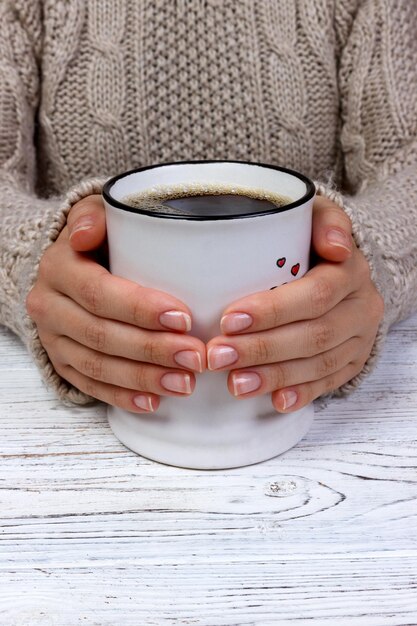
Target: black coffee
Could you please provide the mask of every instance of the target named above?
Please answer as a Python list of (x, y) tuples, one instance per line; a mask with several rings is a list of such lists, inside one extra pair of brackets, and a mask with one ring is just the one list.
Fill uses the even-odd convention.
[(246, 188), (228, 185), (218, 185), (186, 184), (188, 185), (155, 188), (149, 191), (131, 194), (123, 198), (124, 203), (136, 208), (155, 212), (185, 216), (210, 217), (227, 217), (267, 212), (293, 202), (291, 198), (259, 189)]

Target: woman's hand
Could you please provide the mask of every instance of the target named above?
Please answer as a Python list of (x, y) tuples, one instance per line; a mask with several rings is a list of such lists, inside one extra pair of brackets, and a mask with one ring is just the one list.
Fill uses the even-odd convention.
[(102, 401), (138, 413), (153, 411), (159, 407), (159, 395), (188, 396), (195, 388), (195, 377), (192, 370), (201, 372), (206, 365), (205, 346), (201, 340), (185, 334), (191, 327), (191, 312), (185, 304), (165, 292), (141, 286), (113, 275), (96, 260), (106, 255), (106, 233), (104, 208), (100, 196), (94, 195), (80, 200), (70, 211), (67, 225), (56, 240), (46, 251), (41, 259), (37, 281), (28, 295), (26, 303), (28, 313), (37, 325), (40, 339), (56, 371), (65, 379), (82, 391)]
[(330, 392), (350, 380), (361, 371), (371, 351), (383, 313), (383, 301), (371, 280), (368, 262), (352, 241), (350, 221), (342, 209), (326, 198), (317, 197), (314, 204), (313, 221), (313, 249), (319, 258), (317, 263), (303, 278), (271, 290), (259, 292), (235, 301), (225, 309), (221, 323), (222, 336), (215, 337), (207, 344), (208, 366), (210, 370), (231, 370), (228, 379), (228, 388), (231, 394), (242, 399), (272, 392), (272, 403), (276, 410), (284, 413), (299, 409), (321, 395)]

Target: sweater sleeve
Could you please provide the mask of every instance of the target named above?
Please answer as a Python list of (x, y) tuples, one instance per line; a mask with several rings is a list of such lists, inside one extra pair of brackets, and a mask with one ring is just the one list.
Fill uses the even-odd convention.
[(343, 188), (339, 191), (326, 184), (318, 184), (318, 193), (331, 198), (345, 210), (352, 222), (354, 240), (368, 260), (373, 280), (384, 300), (385, 313), (370, 356), (361, 373), (338, 390), (337, 394), (342, 395), (353, 390), (371, 370), (376, 361), (390, 326), (417, 310), (417, 6), (407, 0), (381, 0), (377, 3), (369, 1), (360, 4), (347, 35), (340, 58), (339, 82), (342, 121), (341, 140), (345, 167)]
[(0, 22), (3, 26), (0, 41), (0, 217), (0, 322), (16, 333), (27, 347), (40, 371), (45, 384), (52, 388), (61, 400), (83, 404), (94, 400), (72, 386), (56, 373), (39, 339), (36, 327), (27, 314), (25, 305), (26, 297), (36, 279), (40, 258), (48, 246), (55, 241), (65, 224), (67, 215), (72, 205), (84, 196), (101, 191), (101, 180), (84, 181), (61, 197), (41, 198), (35, 194), (36, 170), (34, 135), (35, 117), (39, 99), (39, 82), (38, 55), (41, 45), (41, 23), (37, 3), (26, 3), (26, 8), (20, 12), (8, 2), (0, 4)]

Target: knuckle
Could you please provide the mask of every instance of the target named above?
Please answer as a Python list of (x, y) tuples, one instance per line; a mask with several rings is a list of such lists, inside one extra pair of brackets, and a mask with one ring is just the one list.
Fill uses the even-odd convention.
[(308, 325), (308, 332), (309, 334), (308, 343), (314, 352), (314, 353), (318, 353), (322, 352), (329, 347), (334, 336), (334, 330), (327, 322), (322, 319), (311, 321)]
[(28, 294), (25, 301), (26, 309), (30, 318), (36, 321), (40, 320), (45, 312), (45, 307), (43, 299), (34, 287)]
[(285, 367), (280, 363), (276, 363), (274, 366), (274, 389), (278, 389), (286, 387), (289, 384), (288, 379), (288, 375)]
[(69, 214), (77, 219), (81, 213), (83, 213), (86, 209), (88, 210), (89, 209), (91, 205), (91, 201), (90, 196), (85, 196), (85, 197), (81, 199), (73, 205)]
[(50, 276), (53, 269), (54, 263), (51, 257), (51, 251), (53, 244), (47, 249), (40, 259), (38, 271), (38, 276), (43, 279), (48, 279)]
[(107, 342), (107, 335), (104, 323), (96, 321), (86, 326), (85, 331), (85, 339), (88, 346), (96, 350), (101, 351), (105, 349)]
[(124, 400), (124, 391), (122, 388), (114, 386), (112, 390), (110, 396), (110, 404), (123, 408), (125, 404), (123, 400)]
[(65, 378), (66, 366), (62, 363), (52, 358), (51, 357), (51, 361), (56, 371), (61, 377)]
[(337, 386), (335, 383), (335, 379), (334, 376), (329, 376), (325, 378), (324, 383), (324, 393), (328, 393), (334, 390)]
[(163, 355), (161, 349), (157, 343), (154, 339), (149, 339), (144, 341), (142, 345), (143, 357), (146, 362), (155, 363), (161, 363)]
[(140, 365), (135, 369), (134, 383), (135, 389), (144, 391), (148, 390), (149, 380), (148, 370), (146, 366)]
[(39, 331), (39, 337), (52, 362), (58, 361), (66, 366), (65, 358), (63, 355), (61, 344), (61, 335), (53, 335)]
[(333, 214), (337, 224), (339, 228), (344, 229), (349, 235), (352, 231), (352, 223), (350, 218), (344, 210), (338, 205), (333, 204)]
[(344, 230), (349, 234), (353, 233), (352, 232), (352, 222), (350, 218), (343, 209), (341, 209), (339, 215), (340, 223), (340, 227)]
[(134, 324), (141, 326), (144, 320), (144, 309), (142, 295), (140, 288), (136, 286), (132, 289), (131, 296), (132, 301), (131, 310), (131, 316)]
[(362, 252), (359, 256), (358, 269), (359, 277), (362, 283), (363, 282), (367, 282), (371, 280), (371, 272), (370, 267), (368, 261)]
[(338, 368), (338, 362), (337, 358), (335, 354), (324, 353), (319, 356), (317, 371), (317, 377), (322, 378), (337, 370)]
[(271, 304), (271, 317), (272, 315), (271, 323), (275, 325), (279, 325), (281, 322), (283, 318), (283, 313), (282, 304), (277, 298), (273, 291), (272, 293)]
[(84, 216), (90, 213), (94, 210), (101, 206), (101, 199), (99, 195), (95, 194), (86, 196), (74, 204), (71, 209), (68, 216), (68, 222), (72, 223), (82, 216)]
[(331, 199), (326, 197), (322, 197), (323, 199), (320, 203), (323, 209), (325, 209), (329, 220), (331, 220), (334, 225), (335, 226), (344, 230), (351, 234), (352, 224), (351, 220), (347, 214), (342, 207), (341, 207)]
[(385, 311), (385, 305), (384, 300), (380, 293), (375, 289), (375, 296), (373, 304), (373, 311), (377, 322), (379, 322), (383, 319)]
[(85, 392), (86, 394), (99, 399), (98, 391), (97, 390), (97, 385), (91, 380), (87, 380), (85, 383)]
[(249, 358), (257, 363), (261, 363), (268, 362), (270, 354), (270, 349), (267, 342), (261, 337), (257, 337), (253, 339), (250, 345)]
[(323, 278), (319, 278), (321, 279), (316, 280), (314, 287), (312, 291), (311, 300), (312, 314), (314, 317), (318, 317), (323, 314), (329, 309), (331, 302), (333, 292), (331, 287), (328, 281)]
[(84, 358), (82, 365), (82, 370), (86, 375), (95, 380), (102, 380), (104, 371), (104, 359), (99, 355), (93, 355), (95, 356)]
[(363, 369), (364, 368), (367, 361), (367, 356), (362, 356), (362, 358), (360, 358), (354, 361), (349, 364), (349, 380), (350, 380), (359, 374)]
[(101, 282), (98, 280), (90, 281), (92, 280), (87, 280), (80, 285), (79, 291), (83, 302), (84, 302), (87, 309), (94, 314), (97, 314), (101, 311), (102, 307), (103, 291)]
[(315, 392), (312, 382), (307, 382), (302, 385), (300, 385), (298, 389), (298, 393), (302, 406), (306, 405), (316, 399), (319, 394)]

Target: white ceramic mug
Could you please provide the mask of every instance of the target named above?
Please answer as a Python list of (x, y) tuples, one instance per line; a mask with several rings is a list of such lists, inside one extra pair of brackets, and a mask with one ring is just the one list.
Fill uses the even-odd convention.
[[(300, 277), (307, 271), (309, 262), (312, 208), (315, 192), (314, 184), (302, 174), (277, 166), (235, 161), (193, 161), (149, 166), (124, 173), (109, 180), (103, 188), (108, 235), (110, 270), (113, 274), (172, 294), (189, 306), (193, 320), (192, 334), (207, 342), (210, 338), (221, 334), (219, 324), (222, 312), (232, 301), (252, 293), (269, 289)], [(108, 416), (112, 431), (127, 447), (147, 458), (179, 467), (206, 469), (222, 469), (249, 465), (271, 458), (295, 445), (309, 429), (313, 418), (313, 404), (289, 414), (278, 414), (273, 406), (270, 393), (247, 399), (235, 399), (227, 389), (227, 372), (206, 372), (196, 375), (196, 387), (192, 395), (184, 398), (161, 396), (160, 408), (153, 414), (136, 414), (109, 405)], [(148, 191), (154, 187), (195, 184), (236, 185), (250, 189), (257, 188), (292, 198), (290, 204), (262, 213), (239, 215), (239, 196), (236, 201), (236, 214), (232, 217), (201, 217), (166, 214), (132, 208), (122, 201), (127, 195)]]

